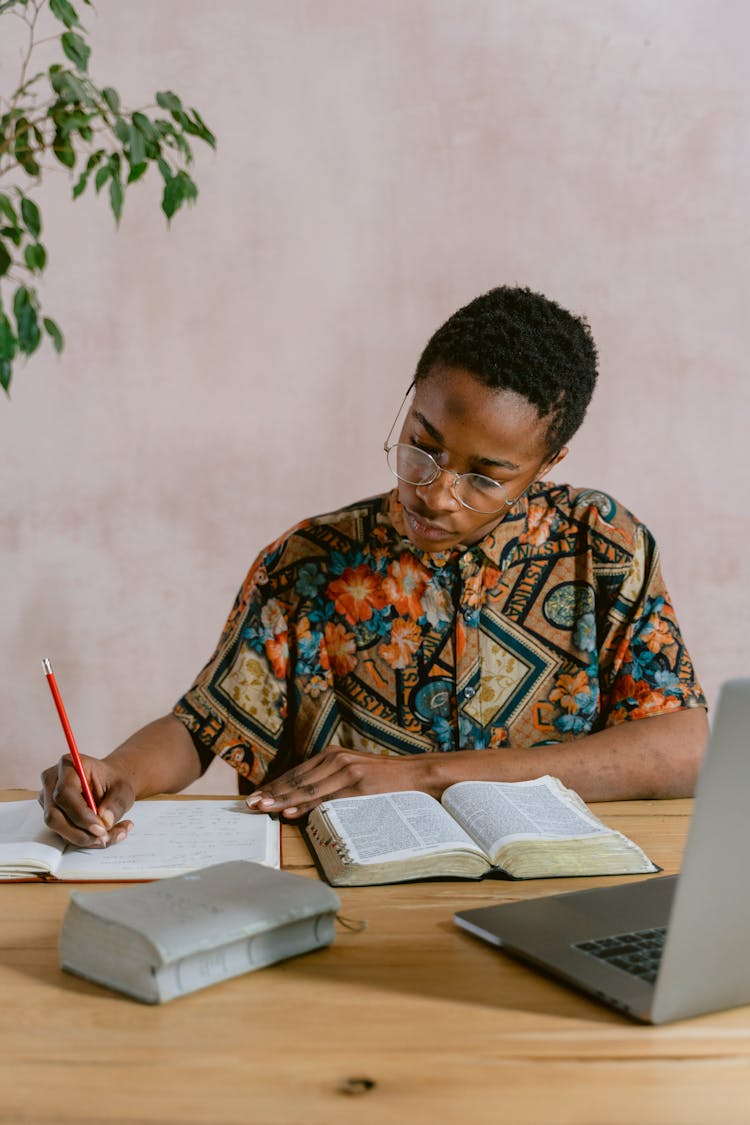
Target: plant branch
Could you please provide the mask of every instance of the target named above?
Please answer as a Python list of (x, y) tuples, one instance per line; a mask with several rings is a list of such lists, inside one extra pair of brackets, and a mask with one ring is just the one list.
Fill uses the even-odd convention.
[(26, 75), (29, 63), (35, 47), (35, 33), (41, 5), (41, 0), (31, 0), (32, 15), (24, 19), (29, 28), (29, 34), (26, 52), (23, 58), (19, 83), (16, 91), (11, 100), (10, 105), (11, 113), (16, 107), (17, 101), (26, 83)]
[[(214, 149), (216, 140), (196, 109), (187, 107), (173, 91), (157, 92), (155, 102), (137, 111), (123, 108), (119, 93), (110, 86), (98, 86), (88, 75), (90, 51), (75, 6), (91, 0), (30, 0), (19, 7), (0, 1), (0, 20), (13, 14), (25, 22), (29, 32), (17, 86), (8, 97), (0, 99), (0, 156), (0, 179), (24, 175), (31, 187), (38, 186), (44, 177), (63, 170), (70, 176), (78, 169), (71, 195), (76, 200), (92, 181), (97, 195), (106, 187), (110, 209), (119, 225), (127, 189), (142, 178), (152, 164), (157, 168), (163, 182), (161, 208), (169, 222), (182, 205), (194, 203), (199, 191), (188, 171), (193, 159), (192, 142), (199, 140)], [(8, 191), (0, 193), (0, 385), (8, 392), (15, 361), (31, 356), (41, 344), (43, 328), (58, 353), (65, 346), (62, 332), (53, 319), (42, 315), (35, 285), (47, 265), (47, 250), (40, 240), (44, 220), (38, 206), (15, 180)], [(41, 43), (59, 42), (64, 58), (29, 78), (32, 58)], [(40, 15), (45, 10), (66, 28), (59, 36), (38, 37)], [(40, 83), (49, 82), (49, 93), (44, 97)]]

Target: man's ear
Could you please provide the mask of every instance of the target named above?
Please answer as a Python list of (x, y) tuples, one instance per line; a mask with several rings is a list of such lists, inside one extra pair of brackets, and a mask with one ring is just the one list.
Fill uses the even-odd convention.
[(544, 462), (540, 470), (535, 479), (539, 480), (547, 473), (560, 463), (567, 455), (570, 447), (564, 446), (548, 460)]

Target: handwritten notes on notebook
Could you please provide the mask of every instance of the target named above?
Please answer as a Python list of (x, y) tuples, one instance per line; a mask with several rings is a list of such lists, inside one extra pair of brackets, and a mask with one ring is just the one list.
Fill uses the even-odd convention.
[(45, 874), (66, 880), (103, 880), (119, 881), (162, 878), (237, 859), (249, 860), (273, 867), (280, 867), (279, 824), (264, 814), (250, 813), (243, 800), (199, 800), (138, 801), (124, 817), (134, 823), (126, 840), (106, 848), (81, 849), (69, 845), (61, 851), (62, 841), (45, 827), (40, 807), (34, 801), (0, 804), (0, 878), (19, 878)]

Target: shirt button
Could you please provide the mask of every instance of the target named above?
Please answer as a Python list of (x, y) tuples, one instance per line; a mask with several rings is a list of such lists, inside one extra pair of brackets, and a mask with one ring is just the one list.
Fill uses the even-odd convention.
[(465, 700), (470, 700), (475, 694), (475, 688), (470, 686), (465, 688), (463, 694)]

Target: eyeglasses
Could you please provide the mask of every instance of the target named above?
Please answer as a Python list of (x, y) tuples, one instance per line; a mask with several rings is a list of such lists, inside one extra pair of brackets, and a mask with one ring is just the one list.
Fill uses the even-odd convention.
[(492, 514), (514, 504), (516, 499), (508, 499), (505, 487), (499, 482), (485, 475), (474, 473), (456, 474), (440, 466), (431, 454), (413, 445), (402, 443), (388, 444), (407, 398), (413, 387), (413, 382), (408, 389), (384, 444), (387, 461), (390, 470), (397, 479), (412, 485), (425, 487), (433, 483), (441, 473), (446, 473), (453, 478), (451, 485), (454, 496), (462, 506), (479, 513)]

